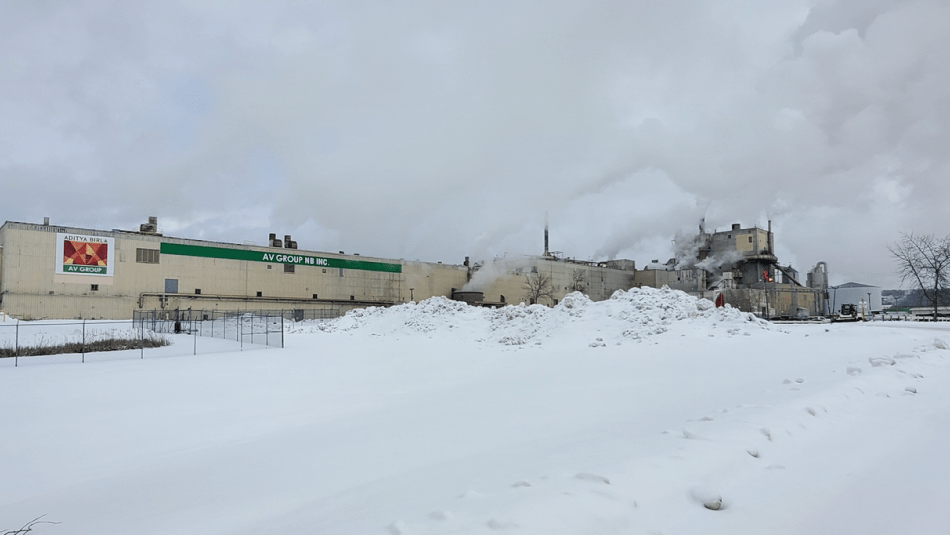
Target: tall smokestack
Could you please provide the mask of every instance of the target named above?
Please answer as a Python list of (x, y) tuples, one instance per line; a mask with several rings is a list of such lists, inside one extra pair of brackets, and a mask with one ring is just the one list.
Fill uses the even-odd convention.
[(546, 257), (550, 256), (549, 249), (549, 238), (548, 219), (548, 215), (546, 211), (545, 217), (544, 238), (544, 256)]

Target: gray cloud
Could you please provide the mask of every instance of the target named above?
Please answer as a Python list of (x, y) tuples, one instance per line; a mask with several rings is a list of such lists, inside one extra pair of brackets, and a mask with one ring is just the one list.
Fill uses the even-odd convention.
[(539, 253), (545, 211), (551, 214), (552, 248), (578, 258), (630, 257), (641, 263), (672, 256), (671, 241), (678, 231), (692, 231), (705, 215), (708, 227), (773, 223), (780, 257), (803, 271), (823, 259), (831, 265), (832, 280), (897, 285), (885, 247), (901, 231), (945, 233), (950, 113), (950, 6), (940, 1), (732, 1), (715, 3), (685, 0), (668, 2), (326, 2), (317, 4), (232, 2), (4, 2), (0, 15), (0, 219), (36, 221), (49, 214), (58, 224), (131, 228), (155, 214), (167, 234), (242, 242), (290, 232), (304, 248), (447, 262), (506, 253)]

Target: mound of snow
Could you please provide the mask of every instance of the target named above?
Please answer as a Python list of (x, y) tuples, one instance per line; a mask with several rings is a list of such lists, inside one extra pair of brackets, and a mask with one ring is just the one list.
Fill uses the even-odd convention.
[(701, 325), (711, 329), (722, 328), (723, 335), (750, 334), (750, 330), (771, 329), (771, 324), (729, 306), (717, 308), (709, 300), (697, 298), (680, 291), (664, 288), (642, 288), (616, 291), (607, 301), (595, 302), (578, 292), (567, 294), (556, 307), (523, 304), (494, 308), (475, 307), (443, 297), (434, 297), (418, 303), (409, 303), (388, 308), (374, 307), (350, 311), (343, 317), (319, 324), (310, 331), (333, 333), (358, 329), (381, 335), (396, 334), (402, 335), (451, 333), (456, 337), (470, 335), (477, 341), (486, 341), (516, 346), (531, 343), (538, 345), (559, 337), (590, 337), (590, 347), (601, 347), (626, 340), (640, 341), (682, 327), (684, 336), (709, 331), (694, 328)]

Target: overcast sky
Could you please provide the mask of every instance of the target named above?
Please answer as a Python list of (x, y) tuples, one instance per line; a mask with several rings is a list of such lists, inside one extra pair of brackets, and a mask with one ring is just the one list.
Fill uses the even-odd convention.
[(886, 247), (904, 232), (950, 235), (950, 3), (946, 0), (699, 0), (404, 2), (108, 1), (0, 0), (0, 219), (105, 229), (132, 229), (156, 215), (165, 235), (263, 245), (269, 232), (293, 235), (302, 249), (446, 262), (542, 252), (545, 211), (551, 226), (551, 249), (581, 259), (633, 258), (638, 266), (672, 256), (672, 241), (678, 232), (694, 232), (703, 216), (709, 229), (773, 224), (778, 258), (803, 272), (826, 260), (833, 284), (853, 281), (893, 288), (899, 284)]

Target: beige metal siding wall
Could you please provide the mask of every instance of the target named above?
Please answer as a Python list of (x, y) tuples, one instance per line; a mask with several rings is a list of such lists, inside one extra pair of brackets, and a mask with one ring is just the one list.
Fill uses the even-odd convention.
[[(417, 301), (436, 296), (450, 296), (453, 289), (462, 289), (469, 280), (468, 268), (458, 265), (418, 262), (405, 262), (369, 257), (206, 242), (127, 232), (103, 232), (90, 230), (14, 223), (4, 226), (5, 246), (2, 275), (5, 311), (23, 319), (42, 318), (94, 318), (117, 319), (129, 318), (135, 309), (241, 310), (344, 307), (407, 302), (412, 297)], [(336, 259), (402, 264), (402, 273), (342, 269), (314, 265), (295, 265), (293, 274), (285, 272), (282, 263), (161, 254), (158, 264), (137, 262), (137, 249), (159, 250), (162, 243), (196, 245), (262, 253), (298, 254)], [(615, 290), (633, 288), (635, 272), (528, 256), (529, 263), (552, 277), (555, 299), (559, 301), (571, 291), (573, 271), (584, 273), (583, 292), (595, 300), (607, 299)], [(114, 277), (98, 277), (86, 275), (56, 275), (56, 232), (64, 232), (115, 238), (115, 247), (110, 259), (114, 269)], [(502, 294), (509, 303), (519, 304), (524, 296), (524, 275), (531, 272), (530, 267), (522, 272), (508, 272), (496, 279), (485, 293), (486, 301), (499, 301)], [(177, 279), (178, 294), (165, 295), (165, 279)]]
[[(90, 230), (11, 223), (3, 226), (6, 240), (3, 276), (4, 308), (6, 312), (22, 318), (129, 318), (135, 309), (178, 308), (236, 310), (346, 307), (352, 296), (353, 305), (400, 303), (409, 300), (411, 287), (417, 300), (437, 295), (450, 295), (451, 287), (460, 288), (467, 280), (467, 269), (463, 266), (397, 261), (353, 255), (342, 255), (254, 246), (214, 243), (124, 232), (99, 232)], [(159, 264), (136, 262), (136, 249), (159, 250), (162, 242), (217, 247), (236, 250), (315, 256), (338, 259), (402, 264), (402, 273), (342, 269), (321, 266), (295, 265), (293, 273), (285, 273), (283, 263), (277, 263), (161, 254)], [(110, 254), (114, 269), (114, 278), (83, 275), (55, 275), (56, 232), (115, 237), (115, 250)], [(166, 278), (178, 280), (178, 294), (163, 299)]]
[[(114, 285), (119, 277), (101, 277), (77, 275), (56, 275), (56, 234), (62, 232), (90, 235), (111, 236), (111, 234), (82, 229), (15, 223), (5, 223), (4, 230), (6, 261), (1, 285), (4, 296), (3, 307), (7, 313), (25, 319), (68, 318), (84, 317), (89, 318), (124, 318), (130, 316), (133, 298)], [(119, 260), (113, 251), (110, 261), (115, 263), (118, 275)], [(98, 285), (98, 290), (93, 290), (93, 285)]]
[(408, 301), (411, 297), (417, 302), (435, 296), (442, 296), (451, 297), (452, 288), (461, 289), (468, 281), (468, 267), (457, 265), (407, 261), (403, 263), (404, 279), (401, 290), (402, 301)]
[[(447, 295), (452, 285), (464, 284), (466, 273), (465, 267), (414, 262), (409, 263), (378, 258), (263, 247), (244, 247), (262, 253), (292, 254), (358, 261), (402, 264), (402, 273), (306, 265), (296, 264), (292, 273), (285, 271), (284, 264), (252, 261), (191, 257), (163, 254), (161, 260), (162, 279), (158, 280), (157, 294), (163, 291), (165, 278), (178, 279), (179, 294), (168, 301), (166, 307), (178, 308), (258, 309), (319, 308), (351, 302), (366, 306), (375, 303), (382, 305), (406, 302), (410, 297), (409, 288), (414, 288), (413, 296), (418, 300), (436, 295)], [(143, 309), (153, 309), (159, 304), (159, 296), (148, 296), (143, 301)], [(201, 296), (194, 295), (196, 288), (201, 290)], [(227, 296), (218, 301), (213, 296)]]

